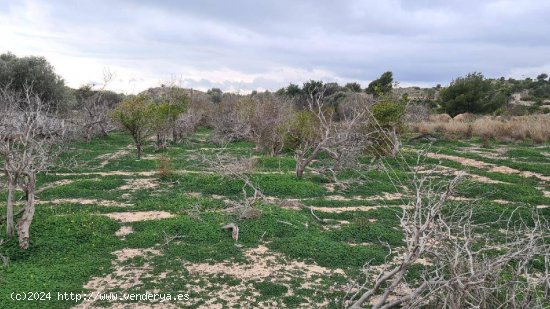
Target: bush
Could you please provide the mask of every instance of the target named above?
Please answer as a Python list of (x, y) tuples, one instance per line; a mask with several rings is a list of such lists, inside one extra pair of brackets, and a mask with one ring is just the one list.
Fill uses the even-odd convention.
[(0, 86), (9, 86), (10, 89), (19, 92), (24, 91), (24, 87), (32, 84), (32, 89), (34, 93), (38, 94), (43, 101), (49, 102), (56, 107), (60, 108), (64, 108), (68, 101), (68, 93), (65, 87), (64, 81), (60, 76), (56, 74), (53, 66), (43, 57), (32, 56), (19, 58), (10, 53), (0, 55)]
[(440, 92), (441, 105), (445, 112), (453, 116), (463, 113), (491, 113), (508, 103), (510, 96), (510, 90), (501, 85), (499, 82), (493, 82), (484, 78), (481, 73), (471, 73), (464, 77), (460, 77), (454, 80), (450, 86)]
[(371, 82), (365, 90), (366, 92), (370, 94), (377, 95), (389, 94), (391, 91), (393, 87), (393, 73), (389, 71), (384, 73), (383, 73), (379, 78)]

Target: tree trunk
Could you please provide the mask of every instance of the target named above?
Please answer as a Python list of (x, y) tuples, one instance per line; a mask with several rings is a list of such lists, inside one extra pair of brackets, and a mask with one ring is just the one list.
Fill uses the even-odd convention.
[(17, 180), (17, 176), (6, 173), (8, 180), (8, 193), (6, 211), (6, 232), (8, 238), (12, 238), (15, 232), (14, 217), (14, 200), (16, 188)]
[(92, 136), (92, 126), (86, 128), (86, 142), (89, 143), (91, 142)]
[(108, 133), (106, 128), (105, 127), (104, 123), (101, 120), (98, 124), (98, 125), (100, 128), (102, 136), (106, 137), (107, 135), (108, 137)]
[(395, 127), (392, 127), (392, 131), (390, 132), (391, 136), (392, 147), (391, 151), (391, 155), (394, 159), (400, 150), (401, 146)]
[(312, 152), (310, 156), (306, 158), (304, 157), (304, 152), (299, 151), (299, 153), (295, 155), (296, 161), (296, 174), (297, 178), (301, 178), (302, 177), (306, 167), (315, 159), (320, 152), (322, 148), (319, 144)]
[(141, 159), (142, 147), (141, 143), (136, 143), (137, 155), (137, 160), (140, 160)]
[(174, 121), (172, 125), (172, 135), (173, 143), (176, 144), (179, 140), (178, 132), (177, 131), (175, 121)]
[(26, 185), (25, 190), (27, 194), (27, 200), (24, 211), (23, 215), (19, 221), (17, 225), (19, 240), (19, 244), (22, 249), (27, 249), (29, 245), (29, 239), (30, 235), (29, 232), (30, 226), (32, 222), (35, 210), (35, 189), (36, 183), (35, 175), (31, 173), (26, 175), (28, 183)]
[(302, 162), (297, 162), (295, 172), (296, 170), (296, 176), (297, 178), (301, 178), (303, 175), (305, 168), (304, 164), (300, 163)]

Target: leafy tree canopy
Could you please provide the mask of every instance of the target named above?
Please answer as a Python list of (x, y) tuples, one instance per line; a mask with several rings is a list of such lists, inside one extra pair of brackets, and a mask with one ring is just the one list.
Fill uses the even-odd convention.
[(67, 93), (64, 81), (60, 76), (56, 74), (52, 65), (43, 57), (30, 56), (28, 57), (18, 57), (11, 53), (0, 54), (0, 86), (4, 86), (8, 85), (13, 91), (21, 91), (27, 86), (32, 86), (33, 92), (37, 94), (44, 101), (48, 102), (53, 105), (60, 107), (68, 101)]
[(351, 82), (353, 83), (347, 83), (344, 87), (349, 90), (353, 92), (361, 92), (362, 90), (361, 86), (360, 84), (356, 82)]
[(458, 114), (467, 112), (472, 113), (491, 113), (508, 103), (510, 96), (510, 89), (499, 82), (486, 79), (481, 73), (473, 72), (464, 77), (460, 77), (456, 79), (445, 89), (441, 90), (440, 96), (442, 108), (450, 115), (454, 116)]
[(393, 87), (393, 73), (390, 71), (386, 72), (384, 72), (379, 78), (371, 82), (368, 86), (365, 91), (370, 94), (377, 96), (390, 93)]

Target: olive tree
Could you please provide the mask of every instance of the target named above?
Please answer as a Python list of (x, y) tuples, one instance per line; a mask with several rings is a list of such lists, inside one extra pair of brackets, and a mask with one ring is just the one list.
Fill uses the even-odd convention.
[(25, 87), (32, 82), (33, 93), (38, 96), (44, 103), (52, 104), (61, 109), (67, 101), (67, 90), (65, 86), (64, 81), (60, 76), (56, 74), (53, 66), (43, 57), (30, 56), (28, 57), (18, 57), (12, 53), (0, 54), (0, 85), (7, 86), (7, 89), (19, 92), (26, 92)]

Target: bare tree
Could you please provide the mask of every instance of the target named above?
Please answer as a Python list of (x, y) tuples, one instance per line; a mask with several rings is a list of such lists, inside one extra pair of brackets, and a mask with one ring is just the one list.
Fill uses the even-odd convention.
[(106, 91), (106, 89), (113, 77), (112, 73), (105, 70), (104, 75), (103, 82), (98, 89), (94, 89), (95, 84), (90, 84), (83, 86), (76, 91), (79, 112), (74, 123), (81, 127), (85, 137), (88, 142), (97, 134), (106, 136), (111, 127), (108, 115), (108, 111), (118, 102), (118, 98), (113, 99), (114, 93)]
[[(200, 159), (221, 176), (225, 178), (239, 180), (243, 183), (242, 190), (242, 194), (243, 198), (242, 203), (236, 202), (229, 202), (233, 206), (230, 210), (239, 210), (242, 214), (255, 206), (259, 201), (266, 201), (265, 195), (262, 192), (258, 185), (253, 181), (252, 176), (256, 163), (256, 158), (236, 158), (225, 154), (225, 147), (222, 147), (222, 149), (216, 153), (210, 156), (202, 154)], [(252, 196), (247, 192), (253, 191)]]
[(273, 156), (280, 153), (283, 149), (285, 145), (285, 127), (293, 113), (293, 107), (291, 102), (286, 98), (282, 96), (278, 96), (268, 93), (256, 94), (248, 99), (248, 104), (242, 104), (241, 109), (245, 112), (240, 112), (244, 121), (250, 125), (250, 135), (249, 139), (255, 143), (257, 150), (269, 155)]
[[(395, 307), (416, 308), (420, 307), (453, 308), (473, 307), (478, 308), (543, 308), (549, 295), (550, 287), (549, 267), (550, 257), (550, 246), (547, 241), (549, 224), (534, 212), (531, 223), (510, 218), (488, 223), (475, 223), (475, 208), (470, 204), (449, 203), (462, 177), (456, 177), (447, 183), (434, 183), (426, 176), (415, 172), (412, 180), (414, 195), (400, 217), (400, 226), (404, 233), (405, 241), (405, 248), (398, 251), (393, 260), (376, 267), (367, 263), (363, 270), (366, 277), (365, 283), (351, 286), (346, 304), (350, 308), (361, 308), (363, 304), (370, 302), (373, 308), (390, 308)], [(413, 264), (422, 262), (426, 265), (420, 279), (408, 282), (406, 277)], [(505, 220), (507, 228), (501, 230), (502, 238), (487, 235), (482, 232), (501, 223)], [(536, 269), (533, 265), (537, 263), (544, 265), (544, 269)]]
[(348, 112), (337, 122), (335, 118), (335, 109), (327, 104), (325, 100), (325, 86), (313, 89), (308, 93), (306, 111), (297, 113), (297, 121), (290, 128), (288, 133), (296, 142), (295, 149), (296, 167), (295, 171), (297, 177), (302, 177), (307, 166), (322, 152), (326, 153), (337, 162), (341, 163), (357, 156), (369, 141), (369, 136), (373, 133), (360, 128), (365, 128), (370, 118), (367, 102), (359, 95), (354, 95), (355, 104), (350, 105)]
[[(8, 266), (9, 265), (9, 261), (8, 257), (5, 256), (0, 253), (0, 261), (1, 259), (4, 266)], [(0, 248), (1, 248), (4, 242), (4, 239), (0, 239)]]
[(29, 229), (33, 219), (35, 208), (36, 175), (50, 167), (60, 150), (66, 131), (64, 121), (58, 118), (51, 104), (47, 104), (32, 92), (32, 87), (25, 85), (23, 93), (16, 93), (5, 91), (1, 92), (2, 110), (0, 118), (0, 155), (4, 161), (3, 171), (7, 177), (8, 187), (7, 216), (6, 216), (8, 236), (13, 236), (14, 212), (14, 194), (17, 186), (24, 190), (26, 198), (26, 203), (23, 209), (23, 213), (17, 224), (17, 230), (19, 237), (19, 244), (24, 249), (28, 248), (29, 242)]
[(250, 138), (252, 129), (250, 124), (244, 114), (248, 109), (238, 108), (247, 102), (247, 98), (236, 94), (227, 93), (223, 95), (223, 97), (220, 102), (213, 106), (212, 111), (212, 115), (209, 116), (209, 124), (214, 130), (214, 137), (216, 142), (222, 145), (226, 144), (228, 142), (238, 140), (246, 140)]

